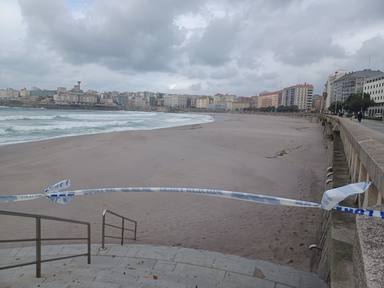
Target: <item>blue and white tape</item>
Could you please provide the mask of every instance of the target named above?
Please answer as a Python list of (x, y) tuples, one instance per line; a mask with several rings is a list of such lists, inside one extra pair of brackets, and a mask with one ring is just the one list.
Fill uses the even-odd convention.
[(313, 202), (258, 194), (230, 191), (215, 189), (193, 188), (150, 187), (135, 187), (113, 188), (105, 188), (85, 189), (69, 191), (60, 191), (69, 188), (70, 180), (63, 180), (43, 190), (46, 193), (37, 194), (15, 195), (0, 195), (0, 202), (11, 202), (31, 200), (42, 198), (46, 198), (55, 203), (63, 204), (67, 204), (76, 196), (80, 196), (93, 195), (101, 193), (156, 193), (160, 192), (171, 193), (188, 193), (232, 199), (251, 202), (260, 204), (312, 208), (321, 208), (327, 210), (336, 209), (337, 211), (359, 215), (365, 215), (371, 217), (378, 217), (384, 219), (384, 211), (380, 211), (347, 207), (339, 206), (340, 202), (349, 196), (359, 194), (364, 192), (369, 188), (370, 182), (362, 182), (350, 184), (345, 186), (325, 191), (322, 200), (321, 204)]

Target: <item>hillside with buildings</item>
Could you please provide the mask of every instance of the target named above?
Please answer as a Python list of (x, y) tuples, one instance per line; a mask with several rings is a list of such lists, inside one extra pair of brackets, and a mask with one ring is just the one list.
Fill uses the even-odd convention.
[(100, 92), (93, 90), (89, 90), (85, 91), (81, 89), (81, 82), (79, 81), (70, 89), (63, 87), (59, 87), (55, 90), (40, 89), (35, 87), (30, 90), (24, 88), (20, 90), (16, 90), (11, 88), (4, 89), (0, 89), (0, 105), (35, 107), (58, 108), (106, 109), (115, 110), (113, 109), (148, 111), (169, 111), (173, 112), (182, 111), (212, 111), (223, 112), (234, 111), (241, 112), (264, 111), (289, 111), (280, 107), (294, 107), (293, 111), (304, 111), (319, 110), (320, 107), (314, 99), (313, 90), (313, 85), (307, 83), (290, 86), (277, 91), (269, 92), (262, 92), (258, 96), (240, 97), (230, 94), (201, 95), (173, 94), (157, 92), (142, 91), (138, 92), (120, 92), (116, 91)]
[[(35, 87), (29, 90), (25, 88), (18, 90), (10, 88), (0, 89), (0, 105), (55, 108), (125, 110), (154, 111), (174, 112), (183, 111), (245, 112), (266, 111), (288, 112), (303, 111), (307, 112), (311, 111), (338, 112), (344, 109), (342, 104), (353, 94), (368, 93), (375, 104), (366, 111), (367, 116), (383, 117), (384, 109), (384, 72), (366, 69), (359, 71), (348, 72), (341, 70), (337, 71), (329, 75), (324, 86), (323, 95), (314, 94), (314, 88), (312, 84), (306, 83), (293, 85), (274, 91), (264, 91), (255, 96), (238, 96), (231, 94), (200, 95), (182, 94), (175, 94), (145, 91), (133, 92), (124, 92), (112, 91), (100, 92), (93, 90), (82, 90), (80, 80), (70, 89), (59, 87), (55, 90), (42, 89)], [(338, 103), (339, 107), (336, 107), (335, 111), (329, 111), (332, 103)]]

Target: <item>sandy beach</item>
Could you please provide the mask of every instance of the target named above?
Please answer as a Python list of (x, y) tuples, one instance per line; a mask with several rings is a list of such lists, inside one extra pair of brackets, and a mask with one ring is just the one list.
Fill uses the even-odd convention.
[[(30, 143), (17, 144), (0, 147), (0, 172), (1, 194), (23, 194), (40, 192), (45, 186), (67, 178), (71, 179), (73, 188), (144, 186), (193, 187), (215, 188), (314, 201), (320, 201), (327, 161), (322, 138), (321, 126), (306, 119), (280, 116), (255, 115), (217, 114), (213, 123), (147, 131), (120, 132), (64, 138)], [(0, 209), (46, 214), (92, 222), (92, 241), (100, 243), (101, 235), (101, 213), (105, 207), (138, 221), (138, 243), (189, 247), (216, 251), (285, 264), (308, 271), (313, 252), (308, 249), (308, 245), (319, 242), (317, 235), (321, 218), (321, 210), (257, 205), (245, 202), (186, 194), (115, 194), (79, 197), (66, 206), (51, 203), (45, 199), (8, 204), (0, 204)], [(2, 239), (28, 237), (34, 230), (33, 221), (1, 215), (0, 230)], [(47, 236), (68, 236), (70, 231), (81, 233), (80, 229), (74, 229), (72, 225), (59, 225), (53, 222), (45, 222), (43, 232)]]

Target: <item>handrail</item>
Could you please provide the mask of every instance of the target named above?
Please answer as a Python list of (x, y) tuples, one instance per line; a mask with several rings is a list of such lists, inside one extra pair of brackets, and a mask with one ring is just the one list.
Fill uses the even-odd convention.
[[(87, 256), (87, 261), (89, 265), (91, 262), (91, 242), (90, 237), (91, 233), (90, 228), (90, 223), (76, 220), (44, 215), (17, 212), (2, 210), (0, 210), (0, 215), (15, 216), (22, 217), (35, 218), (36, 222), (36, 228), (35, 238), (21, 239), (12, 239), (0, 240), (0, 243), (7, 243), (22, 242), (35, 241), (36, 251), (36, 261), (28, 262), (0, 267), (0, 270), (2, 270), (19, 267), (30, 265), (36, 265), (36, 277), (39, 278), (41, 277), (41, 263), (66, 259), (84, 256)], [(58, 241), (67, 240), (87, 240), (87, 253), (78, 254), (67, 256), (53, 258), (47, 259), (41, 259), (41, 242), (44, 241)], [(71, 238), (67, 237), (55, 238), (41, 238), (41, 219), (47, 220), (65, 222), (70, 223), (79, 224), (87, 226), (87, 237), (75, 237)]]
[[(121, 239), (120, 240), (122, 246), (124, 243), (124, 231), (129, 231), (134, 232), (134, 236), (133, 240), (136, 240), (137, 230), (137, 221), (131, 219), (114, 212), (107, 209), (104, 209), (102, 215), (102, 249), (105, 249), (105, 238)], [(106, 216), (107, 214), (111, 214), (115, 216), (120, 218), (122, 222), (121, 221), (121, 226), (114, 225), (109, 223), (106, 223)], [(121, 236), (119, 237), (109, 235), (105, 235), (105, 226), (107, 226), (121, 230)], [(125, 220), (134, 224), (134, 229), (125, 228)]]

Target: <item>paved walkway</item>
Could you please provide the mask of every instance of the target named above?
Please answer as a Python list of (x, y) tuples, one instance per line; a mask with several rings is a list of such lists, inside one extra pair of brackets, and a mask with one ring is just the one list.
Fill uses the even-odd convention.
[(363, 119), (361, 123), (365, 126), (372, 129), (382, 133), (384, 133), (384, 121), (371, 120), (367, 119)]
[[(42, 266), (42, 279), (35, 278), (35, 266), (28, 266), (0, 271), (0, 288), (22, 288), (26, 287), (53, 288), (87, 287), (98, 288), (155, 287), (195, 288), (212, 287), (239, 287), (278, 288), (322, 288), (327, 287), (315, 274), (297, 271), (292, 268), (263, 261), (246, 259), (241, 257), (214, 252), (176, 247), (169, 247), (145, 245), (128, 245), (124, 246), (110, 245), (103, 251), (98, 251), (100, 246), (92, 245), (92, 264), (86, 264), (86, 257), (76, 258), (45, 263)], [(0, 266), (30, 261), (34, 260), (34, 247), (25, 247), (21, 248), (0, 249)], [(51, 245), (42, 247), (43, 259), (79, 253), (86, 251), (85, 245)]]
[[(379, 132), (384, 133), (384, 121), (373, 120), (367, 119), (362, 119), (361, 125), (362, 125), (371, 129), (375, 130)], [(353, 118), (350, 119), (353, 121), (358, 122), (358, 120)]]

